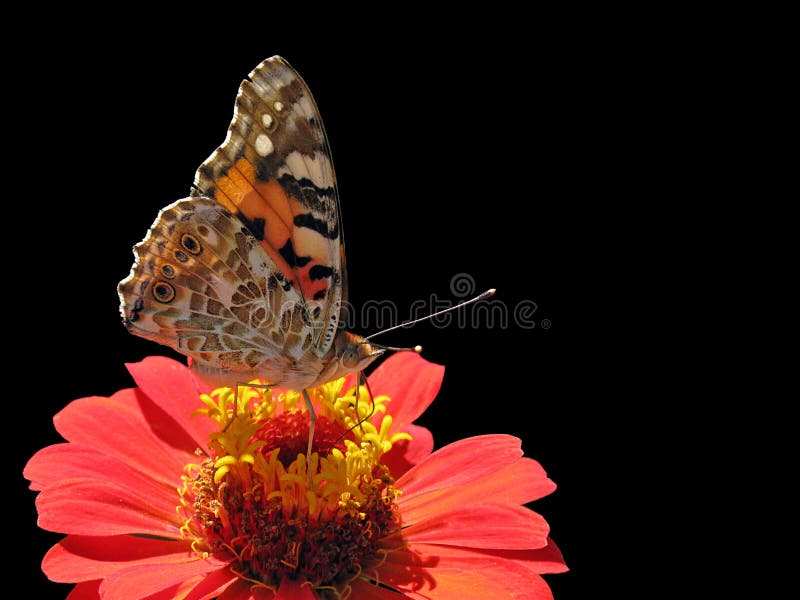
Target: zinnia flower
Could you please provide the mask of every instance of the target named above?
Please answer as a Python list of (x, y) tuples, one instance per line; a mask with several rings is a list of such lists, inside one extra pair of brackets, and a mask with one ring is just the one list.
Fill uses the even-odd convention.
[(37, 495), (40, 527), (68, 535), (45, 555), (42, 569), (52, 581), (77, 583), (68, 598), (221, 600), (272, 599), (289, 600), (347, 598), (372, 600), (419, 599), (553, 598), (540, 574), (567, 570), (543, 517), (521, 505), (551, 493), (556, 487), (536, 461), (523, 457), (518, 438), (493, 434), (462, 440), (434, 452), (431, 432), (412, 423), (438, 393), (444, 369), (410, 352), (391, 356), (369, 377), (369, 387), (354, 388), (354, 378), (338, 380), (314, 389), (311, 394), (319, 416), (310, 465), (305, 456), (308, 422), (301, 397), (295, 392), (240, 387), (236, 396), (227, 387), (198, 397), (198, 384), (186, 367), (170, 359), (153, 357), (128, 367), (138, 387), (121, 391), (109, 398), (91, 397), (74, 401), (54, 417), (56, 428), (68, 442), (43, 448), (28, 462), (25, 473)]

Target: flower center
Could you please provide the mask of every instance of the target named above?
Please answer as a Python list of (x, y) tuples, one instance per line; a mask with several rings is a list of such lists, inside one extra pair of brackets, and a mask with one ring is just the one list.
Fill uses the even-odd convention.
[[(298, 455), (307, 451), (307, 443), (310, 427), (310, 420), (305, 412), (298, 412), (284, 413), (266, 421), (262, 427), (254, 434), (254, 438), (265, 443), (259, 450), (262, 454), (269, 454), (272, 450), (280, 449), (279, 461), (287, 468)], [(353, 439), (353, 435), (338, 423), (323, 416), (319, 416), (316, 423), (312, 450), (323, 456), (328, 455), (333, 448), (337, 447), (340, 451), (345, 452), (344, 438)]]
[(221, 483), (214, 483), (214, 463), (210, 458), (203, 463), (192, 483), (190, 527), (197, 537), (202, 537), (205, 552), (233, 554), (236, 558), (234, 570), (243, 578), (276, 590), (284, 577), (309, 581), (314, 588), (332, 588), (341, 591), (350, 580), (381, 561), (384, 538), (400, 530), (399, 516), (392, 498), (391, 479), (383, 465), (376, 469), (377, 477), (363, 480), (358, 488), (360, 500), (318, 499), (309, 503), (299, 496), (297, 484), (290, 484), (269, 492), (264, 476), (249, 466), (229, 472)]
[[(400, 492), (393, 485), (394, 479), (379, 459), (397, 439), (410, 439), (407, 434), (388, 435), (392, 417), (384, 416), (380, 431), (368, 422), (353, 427), (373, 410), (370, 402), (355, 402), (352, 393), (341, 395), (342, 380), (316, 389), (312, 395), (319, 409), (311, 464), (306, 463), (309, 418), (291, 393), (272, 396), (272, 392), (247, 393), (244, 407), (236, 407), (236, 417), (228, 412), (230, 389), (217, 390), (203, 400), (209, 408), (203, 412), (220, 423), (221, 429), (210, 437), (213, 454), (198, 465), (188, 465), (179, 508), (186, 521), (181, 532), (193, 542), (193, 547), (200, 555), (221, 554), (235, 557), (231, 568), (242, 578), (276, 591), (284, 577), (309, 582), (320, 597), (341, 598), (349, 594), (348, 582), (379, 565), (389, 550), (397, 548), (400, 538), (401, 520), (395, 501)], [(385, 397), (375, 399), (375, 409), (384, 410)]]

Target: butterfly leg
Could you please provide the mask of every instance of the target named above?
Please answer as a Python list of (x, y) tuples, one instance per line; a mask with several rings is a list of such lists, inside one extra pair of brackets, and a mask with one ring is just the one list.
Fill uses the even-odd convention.
[(310, 466), (313, 441), (317, 416), (314, 410), (312, 402), (307, 390), (303, 389), (303, 397), (309, 413), (309, 431), (307, 451), (307, 465), (309, 477), (309, 482), (311, 479), (311, 473)]
[(248, 387), (266, 390), (273, 388), (276, 384), (260, 384), (245, 382), (236, 382), (234, 389), (234, 401), (233, 414), (231, 420), (227, 422), (222, 431), (226, 431), (230, 425), (236, 418), (238, 416), (239, 408), (239, 388)]

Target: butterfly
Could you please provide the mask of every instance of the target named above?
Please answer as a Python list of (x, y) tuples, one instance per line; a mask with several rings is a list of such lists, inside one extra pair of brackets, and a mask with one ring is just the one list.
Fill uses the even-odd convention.
[(191, 369), (204, 381), (214, 386), (231, 386), (258, 378), (288, 389), (303, 390), (363, 369), (386, 350), (342, 328), (348, 288), (339, 200), (329, 145), (316, 103), (301, 76), (282, 58), (274, 55), (257, 66), (239, 88), (233, 118), (224, 141), (196, 171), (190, 196), (162, 208), (144, 240), (133, 248), (135, 261), (129, 275), (118, 284), (121, 316), (130, 333), (166, 345), (191, 358)]

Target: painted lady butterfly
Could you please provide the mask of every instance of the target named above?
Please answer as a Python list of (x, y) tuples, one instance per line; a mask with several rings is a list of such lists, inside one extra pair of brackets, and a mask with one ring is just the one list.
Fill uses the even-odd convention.
[(286, 388), (302, 390), (365, 368), (386, 350), (340, 328), (347, 293), (347, 282), (339, 203), (330, 151), (319, 113), (310, 91), (297, 72), (283, 58), (275, 56), (260, 63), (240, 86), (233, 118), (224, 143), (198, 168), (190, 196), (162, 209), (144, 240), (134, 247), (135, 262), (130, 273), (118, 286), (123, 322), (131, 333), (164, 344), (191, 358), (193, 371), (209, 384), (230, 386), (258, 378)]

